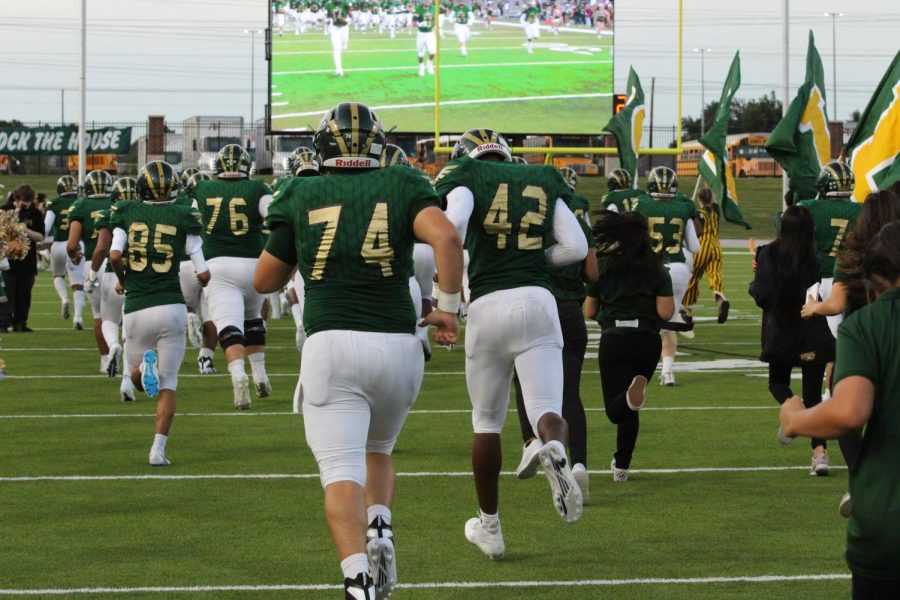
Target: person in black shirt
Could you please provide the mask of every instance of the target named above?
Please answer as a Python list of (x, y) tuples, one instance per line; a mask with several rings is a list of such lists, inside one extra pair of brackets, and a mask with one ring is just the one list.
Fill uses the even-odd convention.
[(8, 301), (5, 304), (4, 314), (0, 319), (0, 332), (5, 332), (11, 324), (13, 332), (29, 332), (33, 331), (26, 325), (31, 303), (31, 294), (37, 272), (37, 253), (36, 242), (43, 241), (44, 221), (41, 211), (34, 206), (35, 194), (30, 185), (21, 185), (14, 191), (12, 201), (0, 208), (0, 210), (9, 210), (16, 211), (20, 222), (26, 225), (26, 233), (32, 242), (29, 252), (23, 260), (9, 260), (10, 268), (3, 273)]

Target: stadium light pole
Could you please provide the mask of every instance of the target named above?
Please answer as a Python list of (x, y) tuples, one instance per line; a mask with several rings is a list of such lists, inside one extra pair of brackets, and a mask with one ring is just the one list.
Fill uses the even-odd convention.
[[(783, 97), (782, 115), (783, 117), (787, 114), (790, 89), (789, 91), (789, 0), (782, 0), (782, 75)], [(783, 170), (782, 179), (782, 198), (786, 195), (789, 188), (789, 182), (787, 172)], [(787, 208), (784, 199), (782, 205), (782, 211)]]
[(701, 137), (704, 135), (705, 131), (704, 119), (705, 103), (705, 66), (704, 55), (712, 50), (708, 48), (693, 48), (693, 51), (700, 53), (701, 65), (701, 110), (700, 115)]
[(84, 183), (86, 172), (86, 150), (85, 146), (86, 124), (86, 10), (87, 0), (81, 0), (80, 23), (80, 33), (81, 37), (79, 67), (79, 87), (80, 109), (78, 132), (79, 137), (78, 144), (78, 183), (81, 187)]
[(833, 52), (833, 113), (832, 118), (837, 120), (837, 99), (836, 56), (836, 18), (845, 16), (843, 12), (825, 12), (824, 17), (831, 17), (832, 23), (832, 38), (833, 44), (832, 48)]
[(253, 29), (251, 30), (243, 30), (243, 33), (251, 35), (251, 97), (250, 120), (251, 129), (254, 125), (255, 99), (255, 36), (264, 32), (258, 29)]

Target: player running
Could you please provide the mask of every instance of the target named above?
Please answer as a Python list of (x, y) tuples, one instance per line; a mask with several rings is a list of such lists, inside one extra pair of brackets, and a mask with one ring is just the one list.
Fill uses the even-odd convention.
[[(471, 288), (465, 349), (467, 389), (473, 406), (473, 438), (472, 461), (480, 514), (465, 524), (465, 537), (491, 559), (504, 556), (505, 548), (499, 518), (498, 484), (501, 465), (500, 435), (507, 413), (511, 380), (514, 369), (519, 373), (528, 420), (543, 444), (538, 455), (551, 486), (554, 507), (566, 523), (581, 519), (583, 498), (570, 469), (564, 443), (569, 432), (561, 414), (563, 385), (562, 338), (555, 300), (548, 289), (547, 264), (562, 266), (582, 261), (589, 251), (585, 236), (566, 202), (572, 193), (557, 169), (547, 166), (523, 166), (510, 163), (509, 143), (496, 131), (476, 128), (463, 134), (452, 150), (451, 161), (436, 179), (436, 191), (447, 200), (447, 214), (465, 241), (471, 257), (468, 268)], [(437, 307), (448, 311), (442, 294)]]
[(528, 6), (524, 9), (520, 15), (520, 21), (523, 25), (526, 38), (526, 47), (529, 54), (533, 54), (532, 42), (536, 39), (540, 38), (540, 21), (541, 11), (537, 4), (537, 0), (531, 0)]
[(144, 166), (137, 179), (137, 189), (141, 202), (119, 202), (111, 210), (110, 224), (113, 228), (113, 240), (109, 259), (118, 281), (116, 288), (119, 294), (125, 293), (124, 322), (127, 339), (127, 364), (138, 365), (131, 373), (132, 384), (151, 398), (158, 397), (156, 431), (149, 455), (149, 462), (153, 467), (170, 465), (165, 453), (169, 430), (175, 413), (178, 372), (185, 350), (186, 309), (180, 287), (177, 254), (183, 253), (191, 258), (202, 286), (210, 281), (210, 272), (205, 262), (202, 249), (200, 216), (195, 210), (174, 204), (179, 184), (178, 176), (173, 166), (161, 161), (153, 161)]
[(270, 396), (271, 386), (265, 368), (266, 327), (261, 315), (263, 299), (253, 288), (252, 279), (257, 260), (263, 247), (263, 223), (272, 197), (266, 185), (250, 178), (251, 161), (248, 152), (238, 145), (230, 144), (219, 150), (216, 159), (216, 180), (196, 182), (195, 197), (203, 222), (203, 251), (209, 262), (213, 281), (206, 291), (210, 318), (214, 322), (232, 380), (235, 409), (250, 409), (249, 385), (244, 365), (245, 354), (249, 361), (258, 399)]
[[(416, 40), (416, 44), (419, 66), (419, 76), (424, 77), (426, 69), (430, 75), (434, 75), (434, 68), (433, 63), (436, 53), (437, 43), (434, 28), (434, 8), (432, 5), (432, 0), (425, 0), (425, 4), (417, 4), (415, 7), (412, 20), (414, 25), (418, 28)], [(427, 61), (425, 58), (426, 51), (428, 55)]]
[(647, 198), (646, 193), (642, 190), (634, 188), (631, 174), (627, 171), (620, 168), (616, 168), (610, 172), (607, 178), (608, 193), (601, 200), (601, 205), (607, 210), (619, 213), (623, 213), (632, 210), (637, 203), (638, 199), (642, 197)]
[(344, 75), (342, 64), (342, 53), (348, 49), (349, 39), (349, 25), (351, 18), (351, 12), (347, 4), (338, 0), (327, 10), (331, 25), (330, 30), (330, 34), (333, 53), (333, 58), (335, 66), (335, 76), (340, 77)]
[(313, 138), (325, 176), (294, 180), (276, 193), (267, 223), (272, 232), (253, 279), (258, 292), (264, 293), (284, 287), (296, 265), (307, 282), (304, 322), (308, 337), (302, 358), (304, 423), (307, 442), (315, 455), (325, 493), (325, 513), (344, 573), (345, 598), (382, 599), (389, 597), (397, 582), (391, 512), (395, 481), (391, 452), (422, 381), (424, 365), (419, 342), (414, 335), (416, 319), (408, 288), (413, 242), (420, 239), (434, 247), (448, 312), (436, 310), (426, 320), (437, 327), (434, 340), (442, 344), (455, 343), (458, 325), (455, 310), (458, 305), (462, 265), (461, 241), (439, 208), (440, 200), (424, 175), (401, 164), (379, 169), (385, 136), (375, 112), (358, 103), (342, 103), (326, 114)]
[(63, 175), (56, 182), (57, 196), (48, 203), (45, 216), (45, 243), (50, 244), (50, 269), (53, 276), (54, 288), (60, 298), (62, 318), (66, 320), (70, 317), (70, 305), (65, 283), (67, 273), (73, 295), (74, 303), (73, 326), (78, 330), (83, 329), (82, 314), (85, 302), (83, 283), (85, 279), (84, 264), (75, 265), (65, 252), (69, 231), (69, 212), (78, 198), (78, 186), (76, 178), (70, 175)]
[(474, 16), (469, 7), (464, 2), (459, 2), (453, 7), (454, 23), (454, 30), (460, 46), (461, 56), (467, 57), (467, 49), (466, 44), (471, 35), (470, 30), (470, 25), (474, 20)]

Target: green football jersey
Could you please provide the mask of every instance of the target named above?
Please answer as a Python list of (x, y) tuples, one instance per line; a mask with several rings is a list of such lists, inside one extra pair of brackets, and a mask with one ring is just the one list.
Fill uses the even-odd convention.
[(69, 223), (69, 214), (73, 204), (78, 200), (77, 196), (73, 195), (57, 196), (47, 204), (46, 211), (54, 213), (55, 220), (48, 234), (57, 242), (64, 242), (68, 239)]
[(633, 209), (647, 217), (650, 236), (652, 240), (654, 251), (662, 255), (666, 262), (685, 262), (686, 258), (683, 250), (684, 236), (688, 223), (696, 213), (696, 207), (688, 198), (676, 196), (670, 199), (656, 199), (647, 195), (640, 198)]
[(340, 27), (347, 26), (350, 20), (350, 12), (346, 5), (338, 3), (333, 6), (329, 12), (331, 18), (334, 26)]
[(539, 8), (535, 7), (528, 7), (524, 12), (525, 17), (525, 21), (530, 24), (535, 24), (539, 22), (541, 12)]
[[(583, 300), (585, 296), (585, 284), (581, 277), (583, 260), (563, 267), (549, 267), (548, 273), (551, 292), (557, 300)], [(585, 219), (585, 215), (589, 214), (589, 201), (582, 196), (574, 195), (567, 205), (575, 215), (590, 247), (596, 247), (593, 234)]]
[(418, 28), (418, 32), (427, 33), (432, 32), (434, 28), (434, 8), (431, 6), (426, 6), (422, 4), (418, 4), (415, 8), (413, 19)]
[(82, 240), (84, 244), (84, 255), (89, 261), (95, 250), (99, 233), (95, 226), (95, 221), (104, 209), (109, 209), (112, 204), (110, 197), (104, 197), (100, 198), (80, 198), (73, 204), (69, 212), (69, 222), (76, 221), (82, 223)]
[(807, 208), (812, 215), (815, 227), (816, 250), (820, 265), (820, 278), (829, 278), (833, 276), (836, 255), (844, 249), (847, 234), (851, 231), (862, 209), (863, 204), (841, 199), (814, 199), (797, 203)]
[(608, 209), (609, 205), (614, 205), (619, 213), (629, 212), (634, 209), (639, 199), (644, 198), (651, 200), (644, 191), (636, 189), (624, 189), (610, 192), (603, 196), (601, 203), (604, 209)]
[(490, 292), (525, 286), (549, 287), (546, 262), (543, 250), (553, 244), (552, 225), (557, 197), (571, 203), (572, 193), (557, 169), (550, 166), (534, 166), (484, 161), (463, 157), (448, 164), (435, 181), (436, 190), (444, 198), (456, 187), (467, 187), (474, 195), (474, 207), (466, 234), (465, 245), (470, 254), (468, 271), (472, 301)]
[(469, 20), (469, 8), (462, 4), (460, 4), (454, 7), (455, 21), (459, 24), (468, 24)]
[(305, 282), (304, 327), (308, 335), (327, 330), (347, 330), (395, 333), (414, 333), (416, 321), (415, 312), (409, 290), (409, 274), (412, 270), (413, 222), (420, 211), (431, 206), (439, 207), (439, 199), (427, 178), (413, 168), (397, 165), (375, 171), (291, 179), (288, 185), (278, 190), (270, 207), (266, 224), (273, 231), (266, 250), (285, 262), (296, 264)]
[(250, 179), (237, 180), (204, 180), (197, 183), (194, 194), (203, 222), (203, 250), (206, 260), (224, 256), (231, 257), (258, 258), (263, 248), (263, 219), (259, 211), (260, 200), (271, 192), (264, 183)]
[[(110, 208), (101, 210), (94, 220), (94, 228), (98, 233), (99, 238), (99, 231), (103, 229), (113, 230), (112, 226), (110, 224), (110, 217), (112, 210), (112, 205)], [(107, 259), (105, 268), (105, 272), (112, 272), (111, 264)], [(86, 257), (86, 258), (90, 267), (91, 256)]]
[(179, 277), (180, 266), (177, 254), (183, 254), (187, 235), (200, 235), (202, 226), (199, 213), (192, 209), (173, 204), (152, 204), (136, 201), (123, 201), (115, 204), (111, 210), (110, 226), (127, 231), (127, 243), (124, 253), (127, 263), (125, 282), (126, 295), (123, 312), (128, 313), (156, 306), (185, 303)]

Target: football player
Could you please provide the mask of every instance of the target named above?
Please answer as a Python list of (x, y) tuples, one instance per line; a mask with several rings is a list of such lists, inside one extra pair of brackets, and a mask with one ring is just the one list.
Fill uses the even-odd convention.
[[(820, 266), (820, 297), (826, 301), (831, 293), (835, 260), (836, 255), (845, 249), (846, 235), (852, 231), (863, 205), (850, 200), (855, 183), (853, 172), (845, 162), (833, 161), (823, 167), (817, 179), (817, 195), (816, 199), (800, 201), (798, 204), (807, 208), (812, 215), (815, 223), (816, 251)], [(837, 337), (837, 328), (843, 319), (843, 315), (827, 316), (828, 323), (833, 335)]]
[(342, 53), (348, 49), (349, 39), (349, 24), (351, 16), (351, 12), (348, 6), (341, 0), (336, 0), (328, 11), (329, 17), (331, 23), (330, 32), (335, 68), (335, 75), (339, 77), (343, 76), (344, 72), (342, 66)]
[(649, 234), (653, 241), (655, 251), (663, 257), (671, 277), (675, 304), (675, 316), (668, 326), (662, 330), (662, 370), (660, 380), (661, 386), (675, 386), (674, 361), (677, 349), (677, 337), (674, 331), (688, 329), (680, 315), (681, 303), (690, 279), (690, 270), (687, 266), (685, 248), (695, 255), (699, 250), (699, 243), (693, 221), (696, 211), (695, 205), (690, 199), (678, 194), (678, 175), (669, 167), (659, 166), (651, 170), (647, 182), (647, 191), (650, 198), (640, 197), (631, 208), (647, 217), (649, 225)]
[(461, 56), (467, 57), (467, 50), (466, 43), (470, 36), (470, 26), (474, 19), (474, 16), (469, 7), (463, 2), (459, 2), (453, 7), (454, 21), (454, 30), (460, 46)]
[[(198, 371), (200, 375), (209, 375), (217, 373), (213, 360), (214, 353), (217, 342), (217, 333), (215, 325), (210, 317), (207, 296), (202, 292), (202, 288), (195, 276), (193, 266), (189, 258), (182, 257), (186, 259), (180, 262), (180, 282), (188, 313), (187, 318), (187, 327), (188, 337), (192, 346), (199, 349), (197, 361)], [(208, 173), (198, 171), (191, 175), (179, 191), (176, 204), (197, 209), (197, 204), (193, 196), (198, 182), (211, 180), (212, 176)], [(203, 314), (203, 319), (199, 316), (198, 311)]]
[(244, 359), (246, 354), (249, 361), (257, 395), (261, 399), (270, 395), (271, 387), (265, 368), (265, 323), (261, 317), (262, 297), (253, 289), (252, 278), (256, 263), (263, 246), (263, 223), (272, 197), (266, 185), (250, 178), (251, 160), (248, 152), (238, 145), (230, 144), (219, 150), (216, 160), (216, 180), (198, 181), (195, 187), (195, 197), (203, 222), (203, 250), (212, 274), (212, 282), (206, 291), (210, 318), (214, 322), (232, 380), (235, 409), (248, 409), (251, 403)]
[(531, 0), (526, 8), (521, 12), (520, 19), (523, 25), (526, 38), (526, 47), (529, 54), (533, 54), (532, 41), (540, 37), (540, 21), (541, 11), (537, 4), (537, 0)]
[[(519, 372), (528, 419), (542, 442), (538, 455), (551, 486), (554, 507), (565, 521), (572, 523), (581, 518), (583, 498), (568, 463), (564, 442), (568, 435), (566, 423), (561, 416), (563, 383), (562, 340), (556, 304), (548, 288), (547, 265), (563, 266), (584, 260), (589, 248), (577, 219), (566, 204), (572, 193), (555, 167), (511, 165), (509, 144), (498, 132), (488, 129), (472, 129), (463, 134), (452, 150), (451, 161), (436, 179), (436, 191), (447, 200), (447, 213), (470, 251), (469, 272), (471, 290), (466, 333), (466, 381), (473, 408), (473, 471), (480, 513), (465, 524), (465, 537), (491, 558), (503, 557), (505, 549), (499, 518), (498, 484), (501, 465), (500, 435), (507, 412), (510, 383), (514, 369)], [(437, 307), (448, 311), (442, 293)]]
[(304, 321), (308, 337), (301, 361), (304, 423), (307, 442), (315, 455), (325, 493), (325, 513), (341, 563), (347, 598), (388, 598), (397, 583), (391, 512), (395, 481), (391, 453), (411, 404), (415, 401), (423, 376), (424, 362), (415, 331), (416, 319), (408, 288), (408, 274), (412, 269), (412, 245), (418, 239), (433, 246), (448, 312), (436, 309), (425, 320), (436, 327), (435, 340), (442, 344), (454, 343), (458, 329), (454, 305), (458, 306), (462, 263), (460, 238), (439, 208), (440, 200), (424, 175), (400, 164), (380, 169), (384, 140), (383, 127), (374, 112), (364, 105), (350, 102), (337, 105), (324, 116), (314, 138), (324, 176), (293, 180), (276, 194), (266, 223), (272, 232), (253, 279), (258, 291), (264, 293), (283, 287), (297, 266), (307, 283)]
[[(74, 264), (80, 264), (85, 256), (93, 256), (99, 233), (93, 223), (103, 210), (111, 208), (112, 202), (111, 197), (114, 181), (113, 177), (105, 171), (95, 170), (87, 174), (83, 187), (84, 197), (77, 200), (72, 206), (69, 213), (69, 233), (66, 249), (68, 255)], [(109, 354), (109, 347), (102, 334), (101, 293), (89, 293), (93, 319), (93, 329), (97, 346), (101, 356), (100, 365), (100, 373), (107, 373)], [(94, 281), (98, 277), (95, 272)]]
[[(576, 194), (578, 175), (571, 167), (565, 167), (559, 170), (573, 194), (566, 203), (578, 220), (589, 247), (588, 254), (582, 262), (558, 268), (548, 268), (549, 288), (554, 297), (560, 323), (563, 342), (563, 382), (562, 415), (569, 427), (569, 447), (573, 475), (581, 490), (584, 503), (589, 503), (589, 481), (587, 469), (587, 434), (585, 413), (580, 394), (581, 374), (588, 338), (584, 316), (582, 310), (586, 295), (585, 284), (594, 284), (598, 278), (598, 266), (594, 238), (591, 229), (589, 213), (589, 201), (584, 197)], [(523, 457), (516, 471), (518, 479), (526, 479), (535, 476), (539, 460), (538, 455), (542, 445), (535, 434), (528, 418), (519, 377), (515, 375), (516, 406), (524, 443)]]
[(644, 192), (634, 187), (631, 174), (627, 171), (620, 168), (615, 168), (607, 177), (607, 182), (608, 192), (601, 200), (601, 204), (604, 209), (619, 213), (626, 212), (632, 210), (637, 201), (641, 197), (647, 197)]
[[(127, 364), (138, 365), (131, 373), (132, 383), (151, 398), (158, 398), (155, 437), (149, 453), (149, 462), (153, 467), (170, 465), (165, 453), (169, 430), (175, 413), (178, 371), (185, 351), (186, 310), (179, 280), (179, 266), (175, 255), (183, 253), (191, 258), (202, 286), (210, 281), (210, 273), (203, 257), (200, 216), (194, 209), (174, 204), (180, 181), (174, 167), (162, 161), (152, 161), (142, 168), (137, 180), (137, 192), (141, 202), (118, 202), (111, 211), (110, 224), (113, 228), (113, 239), (109, 259), (117, 279), (116, 289), (120, 295), (127, 292), (124, 305), (124, 322), (127, 340)], [(126, 274), (125, 255), (128, 262)]]
[[(432, 4), (432, 0), (425, 0), (425, 4), (416, 4), (413, 16), (413, 23), (417, 26), (418, 30), (416, 40), (416, 44), (419, 66), (419, 76), (424, 77), (426, 69), (430, 75), (434, 75), (434, 68), (433, 63), (436, 53), (437, 43), (434, 28), (434, 14), (435, 10)], [(426, 51), (428, 55), (427, 61), (425, 58)]]
[(54, 288), (60, 298), (62, 318), (67, 320), (70, 316), (70, 306), (64, 278), (68, 274), (69, 282), (73, 293), (74, 305), (73, 325), (78, 330), (83, 329), (82, 315), (85, 299), (83, 289), (83, 283), (85, 278), (83, 262), (75, 266), (66, 253), (66, 247), (69, 231), (69, 213), (78, 196), (78, 186), (76, 178), (70, 175), (63, 175), (56, 182), (57, 196), (48, 204), (45, 216), (45, 243), (50, 243), (50, 267), (53, 277)]

